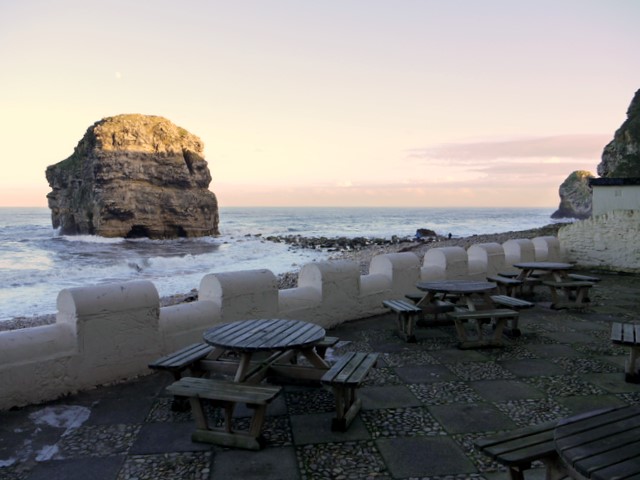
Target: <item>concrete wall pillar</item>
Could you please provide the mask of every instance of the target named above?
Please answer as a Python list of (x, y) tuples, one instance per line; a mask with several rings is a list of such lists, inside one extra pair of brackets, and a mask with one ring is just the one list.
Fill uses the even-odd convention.
[(200, 282), (199, 295), (199, 300), (212, 302), (220, 306), (220, 321), (225, 322), (238, 320), (274, 317), (278, 311), (278, 297), (277, 278), (270, 270), (260, 269), (245, 271), (206, 274)]
[(488, 276), (492, 276), (496, 275), (500, 272), (505, 271), (506, 266), (505, 261), (505, 254), (502, 245), (495, 243), (483, 243), (470, 246), (467, 252), (469, 260), (469, 269), (470, 277), (479, 280), (484, 280)]

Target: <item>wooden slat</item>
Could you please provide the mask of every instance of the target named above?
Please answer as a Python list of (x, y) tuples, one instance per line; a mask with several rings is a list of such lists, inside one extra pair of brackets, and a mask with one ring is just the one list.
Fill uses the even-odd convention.
[(515, 278), (506, 277), (498, 275), (499, 276), (490, 276), (486, 277), (488, 281), (506, 285), (512, 285), (517, 286), (522, 284), (523, 282), (522, 281)]
[[(565, 437), (558, 439), (557, 446), (558, 450), (563, 453), (569, 458), (577, 460), (584, 458), (590, 454), (608, 450), (610, 448), (626, 444), (630, 440), (635, 440), (640, 434), (640, 426), (636, 426), (628, 425), (627, 418), (613, 423), (608, 423), (577, 434), (569, 437)], [(597, 442), (599, 446), (595, 447), (589, 444), (585, 449), (585, 445), (591, 442)]]
[(596, 283), (601, 281), (602, 280), (598, 277), (583, 275), (579, 274), (569, 273), (567, 276), (573, 280), (584, 281), (586, 281)]
[(524, 300), (517, 298), (511, 297), (507, 295), (492, 295), (491, 298), (493, 302), (506, 306), (514, 308), (530, 308), (534, 306), (534, 303)]
[(542, 424), (512, 431), (476, 441), (476, 446), (492, 458), (505, 465), (510, 466), (528, 466), (532, 461), (550, 456), (555, 455), (555, 449), (553, 441), (553, 433), (557, 422), (553, 421)]
[(320, 347), (325, 348), (332, 347), (338, 343), (339, 339), (338, 337), (326, 336), (325, 336), (323, 340), (322, 340), (316, 344), (316, 347)]
[(347, 386), (356, 386), (362, 381), (368, 372), (377, 361), (378, 355), (373, 353), (351, 352), (342, 357), (330, 370), (325, 373), (321, 379), (322, 383), (331, 385), (340, 384)]
[(312, 323), (294, 320), (272, 319), (257, 319), (241, 321), (207, 330), (204, 335), (206, 341), (221, 348), (244, 352), (250, 352), (270, 350), (280, 350), (310, 346), (324, 338), (324, 329)]
[(190, 364), (207, 356), (214, 348), (204, 343), (195, 343), (161, 358), (150, 364), (149, 363), (149, 368), (156, 369), (169, 369), (184, 368)]
[(611, 340), (615, 343), (621, 344), (629, 346), (640, 345), (640, 324), (636, 323), (629, 323), (613, 322), (611, 329)]
[(386, 300), (382, 302), (384, 306), (393, 310), (397, 312), (413, 312), (418, 313), (422, 311), (421, 308), (418, 307), (402, 300)]
[(622, 342), (623, 340), (622, 334), (623, 330), (623, 324), (618, 322), (614, 322), (612, 323), (611, 332), (611, 340), (614, 342)]
[(341, 357), (327, 372), (323, 375), (322, 380), (323, 383), (329, 383), (333, 382), (335, 377), (342, 369), (353, 357), (355, 354), (355, 352), (349, 352)]
[[(275, 344), (277, 340), (286, 336), (288, 331), (292, 325), (284, 322), (274, 327), (269, 325), (268, 329), (264, 329), (261, 324), (255, 329), (259, 327), (258, 332), (249, 331), (234, 341), (235, 345), (248, 349), (254, 349), (267, 348)], [(274, 324), (274, 322), (270, 322), (269, 323)]]
[(640, 478), (640, 462), (638, 458), (640, 455), (640, 449), (636, 446), (629, 446), (631, 447), (624, 452), (628, 457), (624, 460), (619, 462), (613, 462), (613, 457), (607, 457), (608, 463), (607, 467), (594, 470), (591, 474), (591, 478), (595, 480), (608, 480), (617, 478), (629, 480)]
[(543, 281), (542, 283), (545, 285), (560, 288), (567, 288), (586, 287), (590, 287), (594, 285), (594, 282), (578, 281)]
[(357, 368), (364, 359), (367, 354), (360, 352), (356, 352), (351, 361), (346, 364), (341, 370), (334, 378), (334, 382), (339, 383), (347, 383), (352, 374)]
[(577, 471), (591, 477), (594, 473), (630, 459), (640, 457), (640, 440), (636, 437), (625, 444), (614, 449), (610, 449), (585, 459), (581, 459), (580, 463), (575, 467)]
[(377, 354), (366, 354), (356, 369), (349, 378), (348, 384), (357, 384), (363, 381), (365, 377), (369, 371), (375, 364), (377, 360)]
[(628, 343), (635, 343), (635, 330), (633, 325), (629, 323), (624, 323), (623, 326), (622, 334), (623, 338), (623, 342)]
[(508, 309), (496, 309), (494, 310), (463, 311), (459, 311), (447, 313), (448, 316), (455, 319), (473, 319), (492, 318), (515, 317), (519, 316), (519, 313), (516, 311)]
[(560, 442), (564, 437), (568, 437), (582, 432), (589, 431), (600, 426), (605, 425), (622, 420), (623, 421), (630, 418), (634, 418), (634, 413), (623, 406), (622, 408), (604, 409), (596, 413), (589, 412), (572, 417), (569, 421), (563, 421), (560, 426), (562, 431), (557, 432), (556, 440)]
[(204, 398), (214, 400), (255, 404), (265, 404), (271, 401), (280, 391), (281, 387), (254, 385), (202, 378), (185, 377), (167, 387), (167, 391), (175, 395)]
[(620, 407), (594, 413), (588, 412), (561, 422), (556, 429), (555, 436), (556, 449), (569, 467), (579, 475), (591, 478), (630, 478), (634, 475), (640, 475), (640, 410), (636, 407)]

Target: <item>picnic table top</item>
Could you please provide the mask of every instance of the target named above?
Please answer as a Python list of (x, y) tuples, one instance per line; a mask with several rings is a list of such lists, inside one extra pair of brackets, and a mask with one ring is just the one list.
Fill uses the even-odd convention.
[(573, 268), (574, 266), (573, 264), (560, 262), (520, 262), (513, 264), (513, 266), (520, 269), (529, 270), (567, 270)]
[(560, 421), (554, 432), (554, 443), (559, 456), (574, 478), (600, 480), (640, 476), (640, 409), (639, 405), (593, 411), (574, 416)]
[(325, 336), (326, 332), (323, 328), (315, 324), (298, 320), (274, 319), (253, 319), (221, 324), (205, 331), (203, 335), (204, 341), (213, 346), (240, 352), (279, 351), (312, 346), (321, 341)]
[(443, 293), (466, 294), (486, 292), (496, 288), (496, 283), (483, 281), (447, 280), (442, 281), (420, 282), (416, 284), (417, 288), (423, 291), (438, 293)]

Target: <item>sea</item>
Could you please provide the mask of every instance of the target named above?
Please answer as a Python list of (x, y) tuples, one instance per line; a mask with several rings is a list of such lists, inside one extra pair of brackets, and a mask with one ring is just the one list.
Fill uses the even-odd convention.
[(428, 228), (439, 234), (455, 237), (523, 230), (545, 226), (553, 222), (551, 208), (398, 208), (220, 207), (220, 236), (194, 239), (163, 240), (108, 238), (87, 235), (67, 236), (52, 228), (49, 208), (0, 208), (0, 321), (21, 317), (31, 317), (55, 313), (58, 293), (67, 288), (135, 280), (150, 280), (161, 297), (187, 293), (198, 288), (201, 278), (209, 273), (267, 268), (276, 274), (299, 270), (304, 264), (325, 259), (335, 252), (296, 248), (286, 244), (266, 240), (267, 236), (342, 237), (369, 237), (373, 238), (414, 237), (418, 228)]

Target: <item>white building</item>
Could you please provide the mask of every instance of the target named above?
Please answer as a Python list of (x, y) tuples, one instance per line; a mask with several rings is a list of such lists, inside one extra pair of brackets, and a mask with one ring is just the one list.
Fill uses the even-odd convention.
[(592, 218), (570, 224), (560, 229), (558, 233), (558, 238), (567, 260), (576, 262), (579, 266), (635, 273), (640, 273), (640, 178), (598, 178), (589, 181), (593, 191), (592, 202)]

